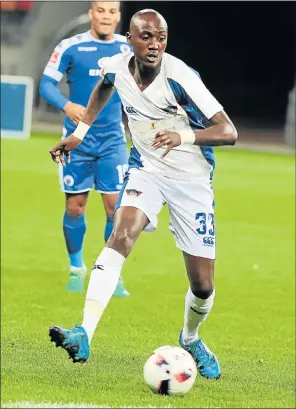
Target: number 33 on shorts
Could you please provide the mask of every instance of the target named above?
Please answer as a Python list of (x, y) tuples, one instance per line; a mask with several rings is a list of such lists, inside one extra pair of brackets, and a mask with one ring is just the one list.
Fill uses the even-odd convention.
[(203, 236), (203, 244), (207, 246), (214, 246), (215, 242), (215, 223), (214, 214), (212, 213), (207, 213), (199, 212), (198, 214), (197, 212), (195, 218), (199, 225), (196, 229), (196, 231), (198, 235)]

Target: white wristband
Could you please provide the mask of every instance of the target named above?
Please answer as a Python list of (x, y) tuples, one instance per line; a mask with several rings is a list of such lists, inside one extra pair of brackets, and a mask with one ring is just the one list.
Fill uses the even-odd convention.
[(195, 134), (191, 128), (186, 128), (186, 129), (179, 131), (176, 132), (180, 135), (181, 140), (181, 144), (179, 145), (188, 144), (194, 144), (196, 140), (195, 135)]
[(85, 123), (81, 121), (78, 124), (78, 125), (73, 133), (73, 137), (74, 136), (82, 141), (90, 128), (90, 126)]

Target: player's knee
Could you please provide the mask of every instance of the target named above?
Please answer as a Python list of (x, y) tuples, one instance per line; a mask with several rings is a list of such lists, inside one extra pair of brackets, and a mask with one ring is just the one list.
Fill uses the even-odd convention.
[(193, 282), (192, 284), (191, 282), (191, 290), (195, 297), (202, 299), (206, 299), (210, 297), (214, 290), (214, 286), (212, 282), (197, 283)]
[(134, 228), (120, 228), (120, 225), (118, 228), (114, 228), (108, 242), (110, 242), (114, 245), (118, 246), (125, 249), (126, 251), (130, 251), (133, 246), (134, 242), (135, 242), (138, 235)]
[(132, 229), (126, 229), (128, 228), (122, 229), (118, 228), (113, 230), (112, 235), (113, 240), (114, 240), (123, 244), (127, 243), (134, 240), (136, 236)]
[(111, 205), (112, 204), (109, 204), (105, 205), (105, 210), (107, 218), (109, 216), (113, 216), (114, 214), (115, 206)]
[(68, 203), (67, 206), (66, 210), (68, 214), (69, 215), (73, 217), (78, 217), (85, 213), (85, 205), (81, 203)]

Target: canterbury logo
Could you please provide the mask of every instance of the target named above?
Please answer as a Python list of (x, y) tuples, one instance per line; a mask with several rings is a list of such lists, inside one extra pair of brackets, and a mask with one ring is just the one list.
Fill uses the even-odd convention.
[(204, 237), (203, 240), (203, 244), (209, 246), (214, 246), (214, 238), (210, 237)]

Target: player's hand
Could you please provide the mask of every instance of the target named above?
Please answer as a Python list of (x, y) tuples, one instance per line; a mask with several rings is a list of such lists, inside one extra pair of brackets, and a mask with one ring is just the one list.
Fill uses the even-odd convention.
[(85, 111), (85, 107), (81, 105), (68, 101), (65, 105), (63, 109), (67, 117), (71, 120), (77, 125), (80, 120), (81, 120), (83, 116)]
[(81, 142), (81, 140), (72, 135), (70, 135), (70, 136), (58, 142), (49, 152), (54, 162), (59, 163), (59, 162), (65, 167), (66, 165), (65, 160), (65, 156), (66, 158), (68, 163), (70, 163), (70, 151), (76, 148)]
[(175, 132), (171, 132), (164, 130), (166, 131), (161, 131), (156, 134), (155, 139), (152, 144), (152, 146), (155, 150), (161, 147), (166, 146), (166, 149), (161, 158), (162, 159), (168, 154), (171, 149), (180, 145), (181, 143), (181, 138), (179, 134)]

